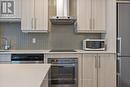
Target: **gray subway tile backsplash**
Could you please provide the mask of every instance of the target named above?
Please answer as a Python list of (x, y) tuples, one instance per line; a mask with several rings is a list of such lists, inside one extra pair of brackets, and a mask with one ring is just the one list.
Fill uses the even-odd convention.
[[(52, 25), (51, 28), (51, 32), (47, 33), (23, 33), (20, 29), (21, 24), (20, 23), (16, 23), (12, 22), (13, 23), (8, 22), (10, 23), (0, 23), (0, 37), (6, 36), (4, 37), (6, 37), (10, 40), (11, 40), (12, 49), (25, 50), (30, 49), (34, 50), (51, 49), (82, 49), (82, 40), (86, 39), (87, 38), (100, 38), (100, 34), (81, 34), (75, 33), (74, 28), (74, 26), (72, 25)], [(32, 43), (32, 39), (35, 38), (36, 38), (36, 43)]]

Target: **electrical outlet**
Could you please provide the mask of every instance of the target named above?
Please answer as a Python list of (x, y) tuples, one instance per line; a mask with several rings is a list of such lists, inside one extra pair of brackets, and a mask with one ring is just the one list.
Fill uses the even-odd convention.
[(36, 38), (32, 38), (32, 43), (35, 44), (36, 42)]

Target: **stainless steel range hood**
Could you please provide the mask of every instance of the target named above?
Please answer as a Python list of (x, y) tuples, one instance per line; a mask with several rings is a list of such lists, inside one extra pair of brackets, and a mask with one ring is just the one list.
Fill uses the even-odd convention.
[(73, 24), (76, 20), (77, 19), (71, 16), (69, 16), (69, 0), (56, 0), (56, 16), (54, 16), (50, 17), (50, 20), (52, 24)]

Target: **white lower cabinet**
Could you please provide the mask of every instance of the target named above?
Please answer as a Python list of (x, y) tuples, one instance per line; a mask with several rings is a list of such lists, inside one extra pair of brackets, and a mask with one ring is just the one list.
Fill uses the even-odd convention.
[(98, 87), (116, 87), (116, 55), (112, 54), (98, 54), (99, 63), (98, 74)]
[(81, 65), (82, 63), (82, 73), (81, 71), (82, 75), (82, 79), (80, 87), (116, 87), (116, 58), (115, 54), (83, 54), (83, 57), (81, 63), (82, 61)]
[(0, 54), (0, 62), (7, 62), (11, 61), (11, 54)]
[(95, 67), (95, 60), (96, 54), (83, 54), (82, 65), (82, 87), (97, 87), (97, 69)]

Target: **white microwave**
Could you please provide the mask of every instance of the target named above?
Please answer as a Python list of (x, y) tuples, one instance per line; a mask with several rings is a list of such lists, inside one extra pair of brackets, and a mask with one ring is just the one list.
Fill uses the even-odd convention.
[(105, 39), (86, 39), (84, 40), (83, 41), (83, 50), (90, 51), (104, 51), (105, 49)]

